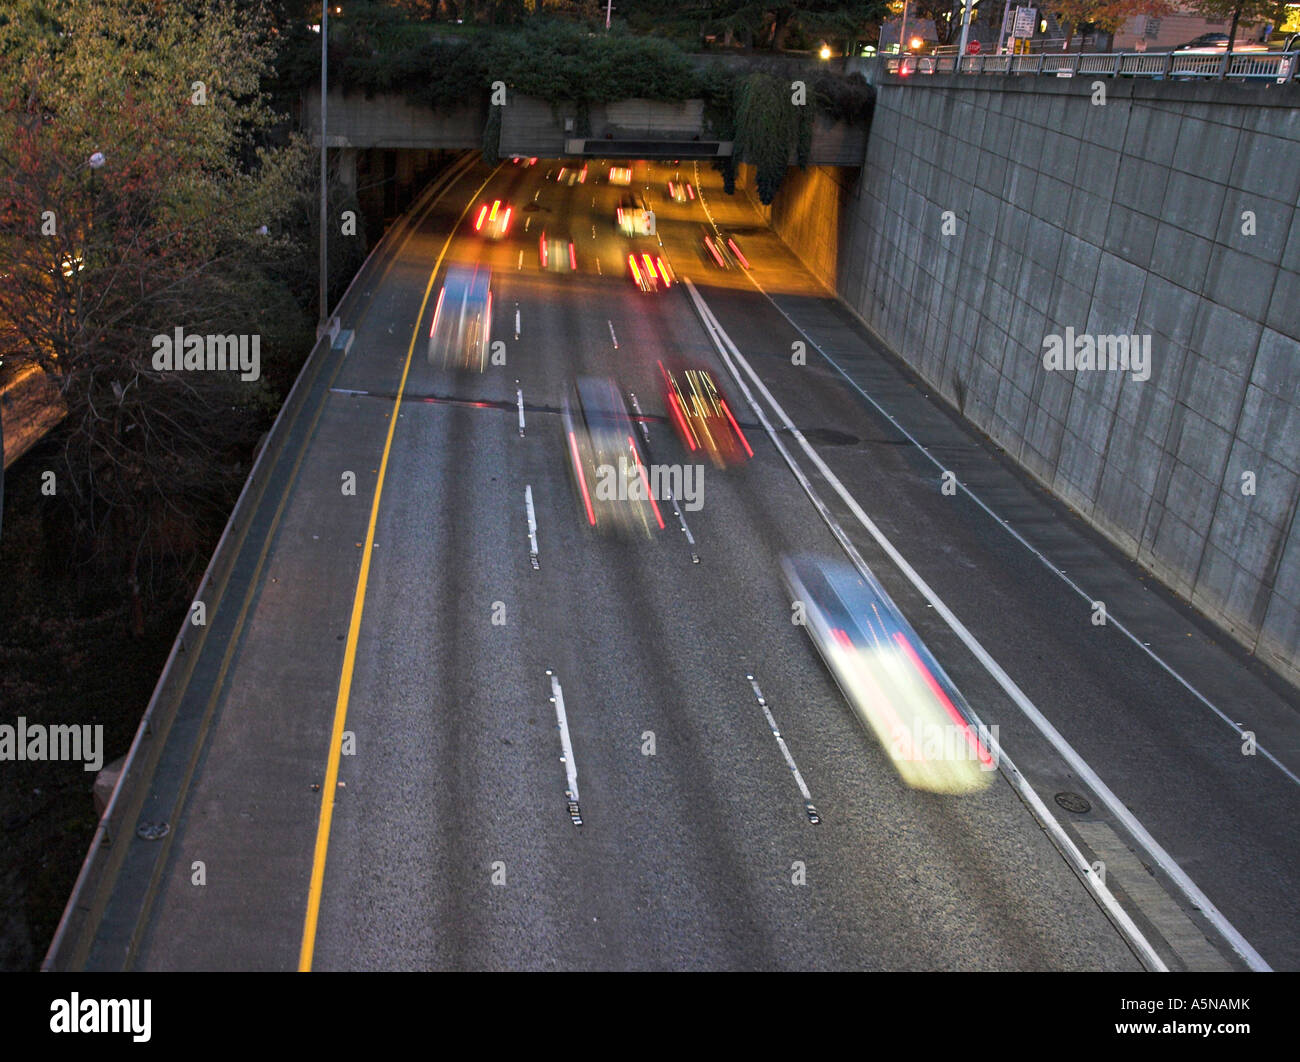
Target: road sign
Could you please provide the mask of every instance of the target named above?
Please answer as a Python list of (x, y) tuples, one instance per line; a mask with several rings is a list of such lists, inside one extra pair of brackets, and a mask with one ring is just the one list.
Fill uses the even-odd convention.
[(981, 46), (979, 40), (970, 40), (967, 46), (967, 53), (972, 55), (979, 54)]
[(1016, 9), (1013, 33), (1014, 37), (1025, 39), (1033, 37), (1037, 15), (1037, 8), (1018, 6)]

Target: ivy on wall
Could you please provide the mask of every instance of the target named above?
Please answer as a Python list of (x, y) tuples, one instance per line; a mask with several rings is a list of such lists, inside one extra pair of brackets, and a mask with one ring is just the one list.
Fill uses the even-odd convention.
[[(576, 115), (579, 136), (590, 132), (590, 106), (631, 98), (668, 100), (703, 99), (705, 122), (718, 139), (735, 141), (735, 157), (717, 161), (727, 193), (734, 193), (735, 165), (742, 161), (755, 165), (760, 199), (770, 204), (793, 154), (800, 166), (808, 165), (815, 109), (833, 120), (858, 123), (870, 120), (874, 91), (863, 81), (817, 70), (806, 76), (807, 106), (792, 104), (790, 82), (775, 72), (734, 70), (719, 62), (696, 63), (674, 43), (657, 38), (589, 33), (570, 23), (540, 20), (523, 27), (485, 31), (460, 39), (418, 33), (415, 26), (376, 27), (342, 21), (331, 28), (330, 79), (346, 92), (400, 93), (415, 103), (433, 107), (478, 103), (488, 111), (483, 140), (485, 158), (496, 159), (500, 147), (501, 108), (486, 106), (493, 83), (503, 82), (509, 92), (546, 100), (558, 114), (562, 110)], [(282, 82), (304, 85), (320, 78), (317, 38), (287, 42), (278, 69)]]

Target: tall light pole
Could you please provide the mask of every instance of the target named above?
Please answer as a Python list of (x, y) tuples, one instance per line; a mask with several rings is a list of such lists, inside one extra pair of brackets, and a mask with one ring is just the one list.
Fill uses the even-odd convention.
[(903, 0), (903, 8), (899, 33), (898, 52), (900, 56), (904, 54), (906, 37), (905, 33), (908, 5), (908, 0)]
[(327, 263), (327, 156), (326, 133), (327, 91), (327, 61), (328, 0), (322, 0), (321, 35), (320, 139), (320, 208), (319, 261), (319, 292), (320, 314), (318, 325), (318, 336), (326, 328), (328, 320)]
[(972, 0), (965, 0), (963, 11), (963, 22), (962, 31), (956, 65), (955, 72), (960, 73), (961, 69), (961, 62), (966, 52), (972, 2)]

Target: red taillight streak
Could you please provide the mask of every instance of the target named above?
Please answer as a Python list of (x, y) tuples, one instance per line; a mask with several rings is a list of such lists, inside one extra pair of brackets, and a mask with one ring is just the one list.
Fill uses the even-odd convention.
[(695, 199), (695, 195), (693, 187), (690, 183), (686, 183), (686, 188), (690, 199), (693, 200)]
[(746, 268), (751, 268), (747, 260), (741, 252), (733, 239), (729, 239), (728, 244), (742, 265)]
[(474, 226), (477, 232), (481, 230), (488, 208), (485, 204), (480, 211)]
[(653, 264), (648, 253), (643, 253), (643, 259), (648, 275), (653, 279), (657, 279), (658, 277)]
[(491, 208), (489, 216), (489, 220), (495, 220), (500, 207), (500, 200), (495, 200)]
[(655, 259), (660, 272), (660, 273), (665, 283), (665, 287), (671, 287), (672, 282), (670, 278), (668, 269), (664, 264), (661, 257)]
[(542, 267), (546, 268), (548, 259), (548, 251), (544, 232), (539, 241), (539, 255)]
[(674, 390), (670, 387), (669, 394), (670, 404), (675, 415), (683, 430), (683, 434), (687, 436), (690, 448), (693, 452), (697, 447), (694, 432), (691, 428), (682, 411)]
[(576, 256), (574, 243), (570, 242), (568, 246), (570, 267), (572, 270), (576, 271)]
[(740, 439), (748, 455), (752, 458), (753, 452), (744, 435), (725, 401), (721, 399), (720, 404), (737, 435)]
[(629, 254), (628, 260), (635, 280), (639, 286), (642, 286), (642, 282), (640, 272), (636, 264), (634, 255)]
[(502, 230), (503, 234), (508, 232), (509, 223), (511, 218), (512, 208), (507, 208), (502, 220)]
[(585, 477), (581, 465), (574, 432), (570, 430), (569, 438), (572, 456), (589, 522), (593, 527), (596, 523), (594, 512), (585, 482)]
[(440, 291), (430, 332), (430, 339), (435, 334), (446, 291), (445, 285)]
[(725, 268), (725, 263), (717, 249), (715, 247), (711, 238), (706, 237), (704, 243), (719, 266)]
[(964, 737), (983, 763), (992, 765), (992, 758), (972, 731), (968, 723), (955, 707), (946, 694), (907, 640), (902, 632), (895, 632), (894, 639), (902, 648), (913, 665), (920, 673), (933, 694), (938, 698), (954, 722), (959, 726)]
[[(655, 515), (659, 529), (663, 529), (665, 525), (663, 519), (651, 490), (642, 462), (638, 458), (636, 461), (639, 475)], [(632, 437), (628, 435), (629, 446), (635, 456), (636, 452), (635, 442)]]

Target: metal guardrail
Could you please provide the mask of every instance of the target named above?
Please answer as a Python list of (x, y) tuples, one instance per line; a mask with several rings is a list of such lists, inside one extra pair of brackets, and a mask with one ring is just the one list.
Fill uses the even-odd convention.
[[(330, 358), (337, 329), (330, 329), (320, 334), (265, 439), (192, 600), (206, 603), (209, 624), (196, 627), (187, 615), (174, 642), (148, 706), (134, 736), (111, 797), (97, 825), (80, 872), (41, 966), (42, 972), (75, 969), (85, 962), (91, 947), (93, 935), (107, 905), (111, 885), (119, 869), (162, 751), (241, 549), (245, 535), (282, 454), (296, 417), (300, 414), (324, 365)], [(462, 175), (464, 161), (454, 161), (373, 248), (336, 305), (337, 316), (350, 301), (359, 279), (379, 261), (381, 251), (393, 246), (429, 195), (437, 195)], [(465, 161), (478, 154), (466, 152)]]
[(905, 75), (950, 73), (1055, 76), (1100, 76), (1163, 79), (1187, 79), (1191, 78), (1265, 80), (1281, 83), (1300, 78), (1300, 52), (1252, 52), (1228, 54), (1185, 52), (1146, 53), (1047, 53), (1012, 55), (967, 55), (959, 59), (954, 55), (883, 57), (886, 73)]

